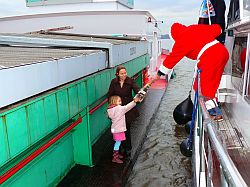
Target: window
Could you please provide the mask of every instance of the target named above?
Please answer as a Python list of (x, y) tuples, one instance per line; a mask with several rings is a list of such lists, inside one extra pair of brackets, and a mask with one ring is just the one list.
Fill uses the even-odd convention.
[(242, 93), (243, 89), (243, 82), (245, 67), (246, 54), (247, 42), (247, 37), (236, 37), (235, 40), (233, 48), (231, 60), (232, 60), (232, 82), (235, 88), (241, 93)]
[(243, 0), (243, 17), (249, 17), (250, 15), (250, 0)]
[(230, 3), (229, 9), (227, 17), (227, 22), (229, 25), (239, 20), (240, 20), (240, 11), (239, 4), (239, 0), (231, 0)]

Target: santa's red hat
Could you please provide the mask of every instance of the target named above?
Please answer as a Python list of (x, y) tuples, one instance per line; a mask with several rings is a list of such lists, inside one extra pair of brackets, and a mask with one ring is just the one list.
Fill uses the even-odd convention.
[(178, 39), (181, 35), (183, 31), (184, 32), (187, 27), (186, 26), (179, 23), (174, 23), (171, 27), (169, 35), (171, 39), (175, 41), (178, 40)]

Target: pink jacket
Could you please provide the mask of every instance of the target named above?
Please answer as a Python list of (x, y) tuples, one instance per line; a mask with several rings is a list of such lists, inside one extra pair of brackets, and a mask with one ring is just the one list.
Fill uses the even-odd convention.
[(119, 105), (114, 107), (107, 110), (108, 115), (111, 119), (112, 123), (111, 127), (111, 131), (112, 133), (116, 133), (123, 132), (127, 130), (126, 128), (125, 113), (127, 112), (135, 106), (136, 106), (136, 103), (133, 101), (124, 106)]

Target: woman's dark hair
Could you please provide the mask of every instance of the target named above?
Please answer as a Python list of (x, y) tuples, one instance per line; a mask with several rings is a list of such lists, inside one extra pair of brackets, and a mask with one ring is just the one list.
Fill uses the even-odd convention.
[(118, 66), (116, 69), (116, 74), (115, 74), (118, 80), (119, 80), (119, 75), (118, 77), (120, 70), (125, 69), (125, 70), (127, 69), (123, 66)]

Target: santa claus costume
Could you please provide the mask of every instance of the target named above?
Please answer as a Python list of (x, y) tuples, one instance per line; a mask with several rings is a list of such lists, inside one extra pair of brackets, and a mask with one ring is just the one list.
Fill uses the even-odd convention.
[[(193, 60), (198, 60), (197, 67), (201, 70), (200, 77), (200, 83), (202, 95), (206, 97), (208, 101), (206, 103), (207, 109), (209, 110), (216, 107), (214, 100), (216, 92), (220, 83), (221, 78), (226, 64), (228, 60), (229, 56), (227, 49), (220, 43), (216, 39), (221, 33), (221, 28), (218, 24), (208, 25), (203, 24), (186, 26), (179, 23), (174, 23), (171, 27), (170, 36), (175, 42), (173, 46), (172, 51), (165, 59), (163, 63), (160, 67), (158, 71), (158, 75), (162, 75), (169, 74), (173, 68), (183, 57), (187, 57)], [(196, 89), (195, 85), (193, 89)]]

